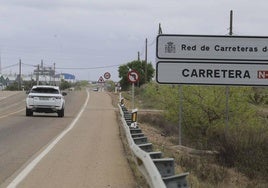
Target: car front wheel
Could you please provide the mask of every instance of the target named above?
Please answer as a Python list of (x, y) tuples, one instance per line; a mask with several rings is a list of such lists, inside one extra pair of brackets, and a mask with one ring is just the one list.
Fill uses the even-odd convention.
[(64, 108), (63, 108), (56, 113), (58, 113), (58, 117), (64, 117)]
[(33, 113), (30, 109), (26, 108), (26, 116), (33, 116)]

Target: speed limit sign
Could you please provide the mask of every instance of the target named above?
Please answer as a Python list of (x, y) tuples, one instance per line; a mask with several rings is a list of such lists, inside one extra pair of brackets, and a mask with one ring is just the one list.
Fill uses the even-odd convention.
[(133, 70), (132, 70), (130, 71), (129, 71), (127, 76), (129, 81), (129, 82), (134, 83), (138, 82), (139, 80), (139, 75), (137, 71)]

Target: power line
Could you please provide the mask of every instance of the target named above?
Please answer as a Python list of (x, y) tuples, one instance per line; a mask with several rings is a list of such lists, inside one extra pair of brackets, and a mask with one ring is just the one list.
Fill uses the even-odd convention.
[(29, 64), (23, 63), (21, 64), (27, 66), (31, 67), (35, 67), (36, 65)]
[[(93, 67), (55, 67), (55, 69), (72, 69), (79, 70), (88, 69), (86, 70), (93, 69), (100, 69), (107, 68), (118, 67), (124, 64), (118, 64), (116, 65), (109, 65), (105, 66)], [(15, 64), (1, 68), (3, 69), (7, 69), (13, 67), (18, 66), (18, 63)], [(36, 67), (36, 65), (31, 64), (21, 63), (22, 65), (32, 67)]]
[[(156, 38), (150, 43), (148, 43), (147, 47), (150, 47), (156, 43)], [(145, 53), (145, 46), (143, 46), (141, 51), (140, 56), (143, 56)]]
[(70, 69), (81, 70), (88, 69), (86, 70), (93, 69), (101, 69), (105, 68), (118, 67), (124, 64), (119, 64), (117, 65), (110, 65), (106, 66), (94, 67), (56, 67), (56, 69)]
[(156, 40), (156, 37), (152, 42), (147, 45), (150, 46), (151, 46), (155, 44)]
[(7, 69), (13, 67), (18, 66), (18, 63), (8, 66), (4, 67), (2, 67), (2, 70)]

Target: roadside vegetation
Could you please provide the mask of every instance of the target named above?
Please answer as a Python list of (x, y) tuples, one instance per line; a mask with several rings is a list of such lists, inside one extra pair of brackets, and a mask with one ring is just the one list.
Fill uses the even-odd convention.
[[(159, 113), (148, 113), (139, 115), (139, 122), (142, 124), (148, 124), (153, 128), (159, 130), (160, 137), (164, 137), (171, 144), (164, 149), (170, 155), (176, 158), (184, 172), (190, 172), (189, 180), (193, 187), (268, 187), (267, 176), (268, 178), (268, 92), (267, 88), (238, 87), (229, 87), (229, 110), (228, 125), (226, 122), (226, 87), (222, 86), (183, 86), (182, 145), (197, 151), (209, 151), (210, 155), (204, 155), (205, 152), (194, 152), (198, 155), (189, 154), (185, 155), (185, 152), (179, 152), (173, 148), (178, 144), (179, 92), (178, 86), (172, 85), (161, 85), (151, 82), (135, 90), (135, 104), (138, 108), (163, 110)], [(162, 138), (157, 138), (154, 144), (158, 145), (163, 150), (163, 144), (158, 141)], [(131, 99), (131, 94), (125, 91), (123, 95), (126, 99)]]
[(154, 75), (154, 69), (152, 63), (147, 63), (144, 61), (135, 60), (120, 66), (118, 70), (120, 81), (120, 85), (122, 89), (122, 90), (126, 90), (130, 87), (129, 82), (127, 77), (128, 73), (130, 70), (134, 70), (138, 72), (139, 74), (139, 80), (135, 85), (140, 87), (141, 86), (146, 83), (151, 81)]
[[(86, 81), (81, 81), (73, 83), (66, 81), (62, 79), (59, 85), (59, 86), (61, 90), (65, 90), (74, 87), (72, 88), (78, 89), (82, 89), (80, 88), (84, 87), (88, 85), (88, 82)], [(23, 85), (22, 89), (26, 91), (31, 89), (33, 87), (31, 86), (37, 85), (37, 82), (33, 80), (31, 81), (23, 81)], [(6, 87), (5, 90), (10, 91), (18, 91), (19, 89), (19, 87), (18, 82), (14, 82)], [(44, 82), (40, 82), (39, 85), (51, 85), (48, 83)]]

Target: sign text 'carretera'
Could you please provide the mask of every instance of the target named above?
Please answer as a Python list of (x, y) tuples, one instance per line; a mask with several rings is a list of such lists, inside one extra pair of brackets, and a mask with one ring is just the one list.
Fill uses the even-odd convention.
[(175, 84), (193, 84), (216, 85), (253, 85), (268, 86), (268, 64), (251, 64), (249, 63), (246, 65), (242, 63), (233, 62), (227, 63), (209, 62), (211, 63), (189, 62), (161, 62), (161, 61), (157, 63), (157, 67), (156, 78), (158, 83)]
[(240, 79), (244, 79), (248, 78), (249, 79), (251, 78), (250, 74), (248, 70), (242, 71), (243, 70), (225, 69), (191, 69), (185, 68), (183, 69), (182, 70), (182, 75), (183, 77), (200, 78), (231, 78)]

